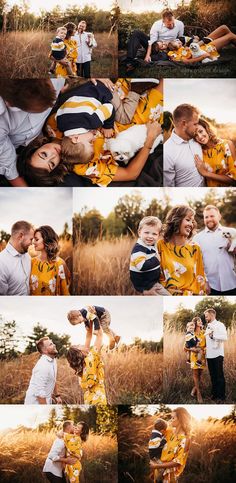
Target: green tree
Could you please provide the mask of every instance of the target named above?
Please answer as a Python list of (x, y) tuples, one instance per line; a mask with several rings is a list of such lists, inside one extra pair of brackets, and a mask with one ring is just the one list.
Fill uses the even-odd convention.
[(53, 332), (48, 332), (47, 328), (42, 327), (39, 323), (37, 325), (33, 327), (33, 331), (31, 336), (28, 336), (27, 341), (28, 339), (28, 343), (25, 349), (25, 354), (29, 354), (37, 351), (36, 344), (37, 341), (41, 338), (46, 336), (50, 338), (56, 346), (57, 348), (59, 357), (61, 357), (66, 354), (69, 348), (70, 344), (70, 336), (65, 334), (61, 335), (59, 335)]
[(17, 337), (17, 332), (18, 328), (16, 322), (17, 321), (6, 321), (0, 314), (0, 359), (2, 360), (16, 358), (19, 354), (18, 346), (19, 340)]
[(117, 419), (118, 413), (117, 408), (116, 406), (100, 405), (96, 407), (96, 418), (97, 432), (101, 434), (104, 434), (108, 433), (114, 435), (118, 434), (117, 433), (117, 423), (118, 425)]
[(232, 322), (234, 318), (236, 311), (236, 302), (233, 303), (223, 296), (217, 297), (204, 297), (201, 301), (197, 303), (194, 309), (194, 316), (199, 316), (204, 320), (204, 311), (209, 308), (214, 308), (216, 311), (216, 316), (217, 320), (219, 320), (224, 323), (227, 328), (231, 327)]
[(28, 343), (25, 349), (25, 354), (30, 354), (34, 352), (37, 352), (36, 343), (40, 338), (47, 336), (47, 329), (42, 327), (38, 322), (37, 325), (33, 327), (33, 330), (32, 335), (27, 337), (28, 341)]
[(105, 235), (106, 233), (106, 238), (119, 237), (124, 233), (125, 233), (125, 224), (121, 218), (117, 217), (114, 211), (112, 211), (104, 221), (103, 223), (104, 229)]
[(143, 217), (145, 213), (145, 210), (143, 206), (144, 200), (142, 196), (138, 191), (134, 191), (131, 195), (126, 194), (119, 199), (114, 209), (116, 216), (124, 221), (126, 233), (130, 233), (136, 236), (137, 232), (138, 225), (140, 221)]

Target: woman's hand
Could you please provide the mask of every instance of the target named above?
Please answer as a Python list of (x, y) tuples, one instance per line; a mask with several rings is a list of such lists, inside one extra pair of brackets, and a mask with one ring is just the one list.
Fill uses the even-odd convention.
[(152, 460), (150, 460), (150, 464), (149, 462), (151, 468), (162, 468), (162, 464), (160, 463), (155, 462)]
[(197, 155), (194, 156), (195, 164), (196, 166), (198, 171), (202, 176), (206, 176), (207, 172), (206, 168), (205, 170), (204, 162), (200, 159), (201, 158)]
[(153, 143), (158, 136), (162, 133), (162, 129), (161, 126), (158, 121), (155, 121), (151, 123), (147, 123), (147, 136), (145, 144), (150, 142), (150, 143), (154, 144)]

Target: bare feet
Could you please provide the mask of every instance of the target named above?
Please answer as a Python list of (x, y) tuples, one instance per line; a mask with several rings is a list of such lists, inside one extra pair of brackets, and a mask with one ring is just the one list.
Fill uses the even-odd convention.
[(203, 399), (200, 392), (198, 392), (197, 395), (197, 399), (198, 403), (203, 403)]
[(194, 397), (195, 397), (196, 393), (196, 387), (194, 387), (191, 392), (191, 396)]

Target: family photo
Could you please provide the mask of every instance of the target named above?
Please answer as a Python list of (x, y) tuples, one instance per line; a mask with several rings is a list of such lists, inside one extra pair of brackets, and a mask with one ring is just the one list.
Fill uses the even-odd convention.
[(163, 80), (154, 78), (136, 80), (123, 78), (110, 80), (109, 78), (89, 79), (79, 78), (75, 79), (67, 78), (8, 80), (0, 78), (0, 110), (1, 114), (0, 127), (0, 186), (83, 186), (163, 186), (163, 140), (165, 136), (165, 124), (163, 114)]
[(35, 190), (29, 189), (11, 190), (7, 188), (0, 193), (1, 218), (0, 227), (0, 295), (17, 296), (49, 296), (70, 295), (72, 286), (73, 260), (72, 227), (72, 188), (57, 190), (53, 187), (50, 191), (44, 188), (39, 188)]
[(148, 483), (153, 481), (167, 483), (174, 482), (189, 483), (190, 481), (202, 483), (210, 483), (222, 482), (231, 483), (235, 476), (234, 462), (235, 458), (235, 439), (236, 407), (232, 405), (205, 405), (199, 406), (191, 404), (178, 406), (172, 404), (164, 405), (120, 406), (118, 421), (118, 457), (119, 481), (125, 483), (130, 481)]
[(172, 299), (168, 305), (164, 302), (164, 361), (163, 398), (171, 403), (209, 403), (235, 403), (236, 398), (235, 385), (235, 363), (234, 365), (236, 326), (236, 297), (228, 297), (197, 297), (197, 299), (190, 297), (183, 303), (181, 298)]
[(117, 466), (118, 453), (117, 438), (117, 408), (110, 406), (91, 407), (86, 406), (42, 407), (31, 407), (30, 412), (26, 406), (2, 406), (2, 418), (0, 428), (1, 449), (0, 454), (0, 466), (1, 482), (8, 483), (15, 481), (22, 483), (44, 483), (48, 482), (55, 483), (76, 483), (91, 482), (118, 483)]
[(136, 300), (132, 297), (126, 297), (124, 301), (121, 297), (102, 297), (69, 297), (49, 298), (11, 297), (10, 307), (8, 297), (1, 297), (0, 326), (0, 404), (44, 405), (79, 404), (93, 405), (116, 404), (139, 404), (158, 403), (162, 398), (163, 344), (163, 303), (156, 305), (154, 299), (145, 298)]
[(0, 77), (12, 79), (16, 78), (20, 79), (25, 78), (73, 77), (82, 76), (86, 78), (93, 76), (107, 77), (112, 76), (117, 76), (117, 52), (118, 46), (117, 23), (118, 13), (116, 5), (110, 0), (104, 0), (102, 5), (96, 0), (91, 4), (86, 0), (80, 0), (79, 5), (74, 1), (64, 1), (62, 6), (55, 0), (50, 0), (46, 3), (42, 0), (35, 1), (31, 0), (26, 1), (2, 0), (0, 7), (0, 55), (2, 60), (0, 68)]
[(159, 76), (166, 78), (183, 78), (188, 77), (203, 78), (222, 77), (220, 78), (234, 77), (236, 72), (236, 46), (235, 13), (232, 1), (215, 0), (162, 0), (143, 2), (136, 0), (120, 0), (121, 13), (119, 19), (118, 39), (119, 57), (119, 75), (129, 74), (134, 77)]
[(167, 188), (128, 190), (124, 189), (112, 190), (104, 197), (103, 189), (99, 191), (94, 205), (91, 190), (81, 193), (75, 189), (73, 203), (73, 230), (74, 254), (73, 293), (79, 295), (162, 295), (166, 296), (217, 295), (236, 295), (235, 248), (235, 221), (234, 217), (235, 201), (235, 189), (200, 188), (196, 191), (186, 188), (177, 193), (175, 189)]
[(165, 79), (164, 90), (164, 109), (169, 120), (170, 127), (168, 139), (164, 139), (164, 186), (180, 187), (184, 186), (201, 187), (199, 186), (215, 187), (236, 186), (236, 130), (235, 115), (236, 103), (234, 79)]

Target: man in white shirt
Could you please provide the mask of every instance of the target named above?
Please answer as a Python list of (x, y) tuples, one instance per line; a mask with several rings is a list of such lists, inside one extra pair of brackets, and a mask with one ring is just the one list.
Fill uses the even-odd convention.
[(34, 230), (31, 224), (25, 221), (18, 221), (13, 224), (11, 231), (11, 237), (5, 249), (0, 252), (0, 295), (29, 295), (29, 282), (31, 270), (31, 258), (28, 252), (28, 248), (32, 243), (34, 235)]
[(188, 104), (181, 104), (174, 110), (173, 115), (174, 129), (170, 137), (164, 144), (164, 169), (163, 173), (164, 179), (164, 186), (173, 187), (203, 187), (205, 183), (204, 179), (197, 170), (195, 162), (195, 156), (198, 155), (202, 160), (202, 150), (200, 146), (193, 138), (197, 128), (200, 114), (197, 108)]
[(16, 150), (20, 146), (26, 146), (42, 132), (42, 128), (55, 102), (60, 91), (64, 85), (66, 79), (26, 79), (20, 80), (10, 79), (0, 79), (0, 186), (4, 181), (4, 176), (12, 186), (26, 186), (25, 181), (19, 176), (16, 165), (16, 161), (17, 157)]
[[(154, 23), (151, 28), (149, 37), (143, 32), (139, 30), (135, 30), (132, 34), (128, 42), (127, 47), (127, 58), (126, 62), (127, 68), (127, 72), (130, 72), (135, 69), (136, 65), (136, 61), (135, 60), (138, 49), (142, 46), (146, 51), (145, 59), (144, 59), (147, 63), (151, 62), (151, 51), (153, 43), (157, 41), (163, 42), (163, 48), (167, 48), (167, 43), (179, 37), (184, 35), (184, 25), (182, 21), (175, 19), (173, 14), (171, 10), (167, 9), (162, 12), (162, 19), (155, 22)], [(168, 57), (166, 54), (166, 61)]]
[(92, 49), (98, 45), (92, 32), (87, 32), (86, 29), (87, 25), (85, 20), (81, 20), (78, 25), (78, 30), (72, 38), (76, 40), (78, 45), (78, 55), (76, 63), (77, 69), (77, 75), (87, 78), (91, 77), (90, 69)]
[[(49, 452), (43, 468), (43, 472), (48, 480), (52, 483), (67, 483), (63, 471), (63, 464), (69, 464), (73, 465), (77, 462), (77, 458), (74, 458), (70, 456), (66, 457), (66, 450), (63, 438), (57, 438), (55, 440)], [(73, 422), (68, 420), (63, 423), (63, 432), (65, 433), (74, 434), (74, 427)]]
[(55, 345), (49, 337), (42, 337), (36, 344), (38, 352), (42, 355), (33, 369), (28, 389), (26, 393), (24, 404), (52, 404), (52, 395), (58, 404), (62, 403), (59, 393), (57, 394), (56, 380), (57, 376), (57, 363), (55, 358), (58, 353)]
[(234, 270), (234, 258), (233, 254), (228, 252), (228, 243), (227, 239), (223, 237), (222, 232), (225, 228), (220, 224), (221, 216), (218, 208), (213, 205), (207, 205), (204, 209), (203, 213), (205, 229), (203, 230), (194, 237), (194, 241), (200, 245), (203, 256), (204, 267), (209, 287), (208, 288), (208, 292), (212, 295), (236, 295), (236, 274)]
[(212, 308), (208, 308), (204, 313), (206, 322), (208, 323), (206, 330), (206, 354), (207, 362), (211, 380), (212, 388), (212, 399), (216, 400), (225, 401), (225, 382), (223, 365), (224, 359), (224, 343), (227, 339), (227, 333), (226, 328), (224, 324), (216, 320), (216, 311)]

